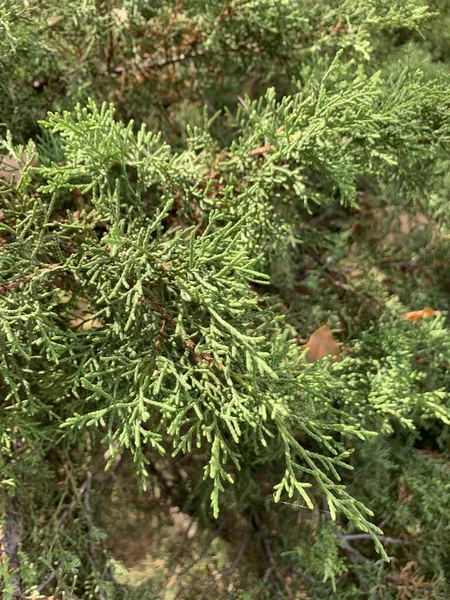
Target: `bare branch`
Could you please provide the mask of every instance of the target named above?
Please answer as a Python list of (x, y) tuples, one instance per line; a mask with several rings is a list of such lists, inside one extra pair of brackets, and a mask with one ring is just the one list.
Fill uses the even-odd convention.
[[(21, 579), (18, 570), (20, 566), (19, 552), (20, 548), (23, 529), (23, 515), (20, 505), (15, 494), (10, 500), (6, 512), (5, 524), (3, 530), (3, 534), (0, 540), (0, 557), (6, 557), (8, 561), (8, 569), (11, 573), (11, 581), (13, 588), (13, 600), (18, 600), (22, 597), (21, 588)], [(0, 591), (4, 587), (0, 585)]]
[[(382, 542), (390, 544), (399, 545), (411, 545), (415, 543), (409, 540), (405, 540), (400, 538), (395, 538), (387, 536), (380, 535), (376, 537)], [(344, 541), (357, 540), (370, 540), (373, 538), (369, 534), (363, 533), (356, 534), (338, 535), (339, 539)]]

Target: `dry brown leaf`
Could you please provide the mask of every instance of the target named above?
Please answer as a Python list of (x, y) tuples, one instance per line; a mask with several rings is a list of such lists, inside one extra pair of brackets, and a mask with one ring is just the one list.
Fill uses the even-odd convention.
[(324, 325), (313, 332), (308, 342), (303, 348), (308, 350), (306, 357), (307, 362), (310, 363), (317, 361), (327, 356), (329, 356), (333, 363), (340, 361), (340, 352), (339, 347), (333, 336), (331, 329), (328, 325)]
[(401, 319), (410, 321), (415, 322), (423, 318), (428, 318), (432, 316), (440, 316), (442, 315), (441, 311), (434, 311), (431, 307), (426, 307), (423, 309), (418, 311), (414, 311), (403, 314)]

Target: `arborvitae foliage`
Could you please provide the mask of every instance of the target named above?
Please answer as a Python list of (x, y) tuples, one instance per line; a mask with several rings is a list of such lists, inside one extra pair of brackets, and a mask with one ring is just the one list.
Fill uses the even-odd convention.
[[(447, 3), (285, 0), (148, 2), (137, 0), (75, 3), (31, 0), (0, 3), (1, 120), (5, 127), (0, 186), (0, 395), (1, 589), (4, 598), (286, 598), (389, 599), (450, 597), (449, 443), (450, 438), (448, 293), (450, 91), (443, 23), (449, 21)], [(127, 538), (141, 513), (149, 535), (140, 545), (136, 564), (150, 553), (158, 558), (146, 576), (133, 580)], [(339, 360), (313, 360), (304, 346), (313, 331), (328, 323), (340, 347)], [(170, 515), (182, 530), (175, 539), (163, 516)]]

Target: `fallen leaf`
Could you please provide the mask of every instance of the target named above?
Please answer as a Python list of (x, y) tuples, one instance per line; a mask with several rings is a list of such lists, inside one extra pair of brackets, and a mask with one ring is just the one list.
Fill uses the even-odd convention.
[(340, 361), (340, 352), (339, 347), (333, 336), (331, 329), (328, 325), (324, 325), (313, 332), (308, 342), (303, 348), (308, 350), (306, 357), (307, 362), (310, 363), (317, 361), (329, 355), (333, 363)]
[(427, 318), (433, 316), (440, 316), (442, 315), (441, 311), (434, 311), (431, 307), (426, 307), (423, 309), (418, 311), (414, 311), (406, 313), (400, 317), (404, 320), (415, 322), (423, 318)]

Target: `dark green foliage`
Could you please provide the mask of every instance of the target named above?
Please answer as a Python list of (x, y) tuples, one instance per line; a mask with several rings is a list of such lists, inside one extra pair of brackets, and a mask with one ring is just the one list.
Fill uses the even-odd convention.
[[(6, 128), (2, 152), (22, 163), (20, 178), (0, 182), (0, 455), (3, 557), (0, 569), (4, 597), (125, 598), (194, 597), (386, 599), (450, 597), (449, 456), (450, 435), (448, 295), (449, 85), (443, 23), (449, 21), (447, 3), (331, 0), (325, 3), (295, 0), (148, 2), (137, 0), (75, 3), (32, 1), (0, 4), (1, 120)], [(135, 589), (114, 560), (114, 523), (139, 513), (147, 502), (162, 514), (177, 507), (196, 520), (199, 559), (185, 558), (187, 530), (179, 547), (160, 542), (165, 572)], [(342, 347), (340, 362), (307, 362), (303, 346), (313, 330), (328, 322)], [(443, 314), (412, 323), (401, 316), (429, 305)], [(208, 579), (204, 558), (218, 560), (219, 575)]]

